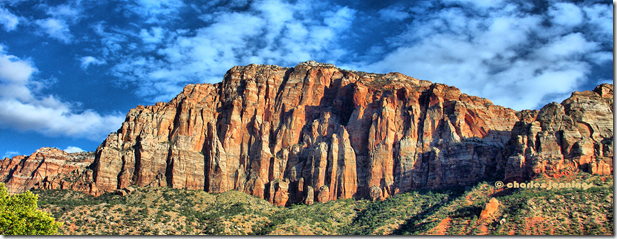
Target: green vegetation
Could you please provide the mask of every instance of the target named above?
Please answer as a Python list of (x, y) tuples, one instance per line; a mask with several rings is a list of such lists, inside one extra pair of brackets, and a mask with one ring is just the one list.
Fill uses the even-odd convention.
[(31, 192), (27, 192), (11, 196), (8, 192), (4, 184), (5, 183), (0, 183), (0, 235), (52, 235), (56, 234), (58, 229), (62, 224), (55, 221), (53, 217), (37, 208), (37, 196)]
[[(275, 206), (262, 199), (236, 191), (213, 194), (199, 191), (143, 187), (126, 196), (107, 194), (97, 197), (70, 191), (39, 191), (41, 208), (50, 212), (65, 224), (58, 231), (62, 234), (84, 235), (88, 234), (109, 235), (169, 235), (173, 234), (190, 235), (262, 235), (266, 234), (289, 235), (423, 235), (428, 234), (473, 235), (483, 234), (496, 235), (518, 234), (531, 235), (569, 234), (580, 235), (613, 235), (613, 193), (612, 176), (597, 176), (581, 173), (569, 178), (556, 179), (540, 178), (535, 182), (543, 182), (549, 180), (580, 181), (595, 183), (596, 187), (586, 189), (513, 189), (497, 190), (492, 182), (481, 182), (472, 187), (458, 187), (449, 189), (428, 191), (422, 190), (404, 193), (392, 196), (383, 201), (357, 200), (347, 199), (309, 205), (299, 204), (284, 208)], [(489, 199), (494, 197), (501, 203), (497, 210), (487, 218), (479, 217)]]

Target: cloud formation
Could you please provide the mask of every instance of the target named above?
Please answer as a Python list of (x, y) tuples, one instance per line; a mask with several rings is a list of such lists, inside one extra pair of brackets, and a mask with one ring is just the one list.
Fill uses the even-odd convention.
[[(113, 75), (124, 81), (133, 82), (138, 86), (137, 95), (156, 101), (167, 101), (181, 91), (185, 84), (200, 82), (219, 82), (226, 71), (235, 65), (244, 65), (252, 63), (263, 64), (275, 64), (291, 66), (304, 61), (314, 59), (329, 62), (336, 62), (348, 53), (339, 45), (349, 29), (357, 11), (346, 7), (304, 2), (288, 3), (277, 1), (258, 1), (246, 5), (247, 11), (233, 11), (229, 10), (203, 13), (200, 17), (207, 25), (193, 30), (174, 30), (158, 27), (140, 29), (139, 36), (142, 51), (124, 57), (112, 69)], [(113, 46), (124, 39), (117, 39), (117, 42), (110, 41), (108, 45)]]
[[(553, 100), (558, 101), (590, 80), (591, 69), (596, 65), (607, 64), (612, 60), (612, 53), (604, 49), (612, 45), (612, 19), (609, 5), (603, 4), (550, 2), (547, 11), (536, 11), (535, 6), (525, 2), (446, 0), (438, 4), (434, 2), (421, 2), (411, 6), (398, 4), (376, 11), (376, 15), (357, 17), (366, 13), (347, 7), (320, 2), (305, 3), (274, 0), (270, 1), (255, 1), (209, 2), (207, 6), (185, 5), (175, 1), (168, 1), (155, 4), (147, 1), (125, 5), (127, 9), (157, 25), (146, 25), (135, 31), (101, 27), (99, 32), (106, 46), (103, 53), (113, 65), (110, 72), (122, 83), (135, 83), (137, 96), (153, 101), (167, 101), (181, 91), (185, 84), (200, 82), (219, 82), (226, 71), (234, 65), (246, 65), (251, 63), (290, 66), (308, 60), (322, 61), (358, 70), (382, 72), (398, 71), (411, 76), (457, 86), (467, 93), (488, 98), (499, 104), (518, 109), (536, 108)], [(378, 30), (395, 31), (385, 39), (377, 40), (362, 49), (353, 49), (354, 37), (373, 34), (361, 26), (376, 19), (386, 22), (402, 24), (402, 32), (396, 27)], [(194, 11), (202, 21), (201, 27), (182, 29), (169, 27), (168, 20), (158, 18), (165, 12), (170, 20), (177, 19), (181, 12)]]
[(86, 56), (80, 58), (81, 65), (80, 65), (82, 69), (86, 70), (90, 65), (102, 65), (106, 64), (106, 61), (101, 59), (98, 59), (92, 56)]
[(6, 151), (0, 160), (6, 158), (10, 158), (14, 156), (19, 155), (19, 152), (17, 151)]
[(67, 44), (73, 43), (75, 38), (69, 27), (76, 24), (87, 15), (82, 14), (84, 10), (80, 0), (75, 0), (73, 1), (68, 1), (67, 3), (55, 6), (50, 6), (44, 3), (39, 5), (38, 8), (44, 9), (46, 14), (51, 17), (43, 19), (38, 19), (34, 21), (35, 25), (39, 27), (42, 32), (38, 34), (43, 34)]
[(23, 60), (15, 56), (7, 54), (0, 45), (0, 106), (0, 127), (15, 129), (23, 131), (35, 131), (50, 136), (60, 136), (79, 137), (97, 141), (102, 139), (109, 133), (118, 129), (125, 118), (118, 114), (103, 116), (92, 110), (80, 110), (70, 103), (61, 101), (52, 95), (38, 95), (37, 89), (43, 84), (32, 79), (34, 74), (38, 71), (31, 60)]
[(170, 20), (174, 20), (178, 19), (178, 14), (185, 5), (182, 0), (144, 0), (130, 1), (124, 0), (126, 5), (124, 7), (133, 13), (145, 19), (145, 23), (152, 24), (161, 24), (166, 22)]
[(84, 150), (78, 147), (72, 146), (68, 146), (67, 148), (62, 151), (64, 151), (68, 153), (84, 152)]
[(20, 21), (19, 17), (15, 15), (8, 10), (4, 8), (0, 5), (0, 24), (4, 25), (4, 29), (9, 32), (15, 29), (19, 23)]
[(388, 8), (380, 9), (378, 12), (380, 19), (382, 19), (386, 21), (400, 21), (408, 18), (412, 15), (406, 11), (404, 11), (402, 7), (392, 7)]
[(537, 108), (551, 101), (561, 101), (579, 86), (588, 81), (593, 64), (605, 64), (612, 59), (612, 52), (602, 50), (602, 44), (606, 44), (603, 35), (588, 31), (575, 31), (574, 27), (606, 29), (606, 24), (596, 20), (584, 11), (603, 16), (610, 12), (607, 6), (587, 4), (582, 6), (570, 3), (556, 3), (550, 6), (547, 14), (536, 14), (526, 9), (525, 5), (505, 2), (501, 3), (492, 1), (480, 2), (459, 1), (451, 1), (451, 6), (439, 9), (428, 7), (419, 10), (424, 16), (416, 19), (406, 26), (408, 30), (387, 40), (394, 48), (375, 62), (361, 62), (356, 65), (371, 71), (384, 72), (397, 71), (422, 79), (449, 84), (460, 88), (463, 92), (491, 99), (494, 103), (511, 107), (517, 110)]
[(56, 6), (47, 7), (46, 9), (46, 13), (54, 18), (59, 19), (64, 19), (71, 22), (72, 24), (76, 23), (83, 17), (82, 13), (83, 9), (78, 6), (79, 4), (77, 0), (76, 2), (74, 2), (63, 4)]
[(48, 18), (46, 19), (40, 19), (35, 21), (35, 25), (36, 24), (43, 30), (45, 34), (52, 38), (54, 38), (66, 44), (70, 44), (74, 36), (70, 32), (69, 27), (65, 20), (52, 18)]
[[(518, 109), (537, 108), (553, 100), (558, 101), (582, 86), (601, 81), (592, 77), (594, 68), (606, 69), (613, 59), (612, 48), (613, 18), (610, 4), (587, 2), (569, 2), (549, 1), (544, 5), (526, 1), (502, 1), (486, 0), (396, 1), (390, 6), (380, 9), (356, 9), (323, 0), (310, 2), (281, 0), (255, 1), (236, 0), (228, 1), (217, 0), (199, 4), (186, 3), (180, 0), (123, 0), (111, 3), (83, 3), (78, 0), (69, 0), (58, 5), (37, 4), (45, 16), (18, 16), (21, 12), (0, 8), (0, 24), (9, 32), (30, 18), (30, 25), (39, 26), (39, 33), (69, 44), (91, 44), (78, 53), (79, 66), (85, 70), (95, 65), (107, 70), (116, 86), (133, 89), (138, 97), (148, 102), (167, 101), (179, 93), (186, 84), (206, 82), (213, 83), (221, 81), (225, 72), (234, 65), (271, 64), (290, 66), (309, 60), (332, 63), (347, 69), (387, 73), (397, 71), (414, 77), (459, 87), (463, 92), (488, 98), (498, 104)], [(113, 10), (114, 18), (103, 15), (89, 15), (98, 4)]]

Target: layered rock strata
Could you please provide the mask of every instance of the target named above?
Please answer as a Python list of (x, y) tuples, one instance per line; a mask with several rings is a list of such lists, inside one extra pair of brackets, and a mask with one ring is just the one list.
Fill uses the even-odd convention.
[[(188, 84), (181, 93), (169, 102), (131, 109), (121, 128), (106, 139), (98, 148), (93, 162), (66, 174), (83, 177), (83, 185), (66, 187), (96, 195), (134, 185), (181, 188), (219, 193), (229, 190), (238, 190), (267, 200), (281, 206), (301, 202), (308, 204), (339, 199), (369, 197), (376, 200), (414, 189), (451, 187), (470, 184), (486, 178), (525, 177), (546, 171), (554, 157), (579, 162), (576, 166), (600, 173), (612, 172), (612, 164), (605, 160), (612, 155), (612, 85), (603, 85), (592, 92), (574, 93), (572, 97), (561, 104), (551, 104), (538, 111), (517, 111), (492, 104), (489, 100), (461, 93), (457, 88), (416, 79), (399, 73), (377, 74), (343, 70), (329, 64), (306, 62), (292, 68), (264, 65), (252, 65), (230, 68), (221, 84)], [(13, 158), (10, 163), (1, 162), (3, 181), (15, 181), (12, 191), (22, 191), (33, 187), (60, 188), (53, 180), (34, 179), (28, 184), (19, 184), (11, 166), (27, 159)]]
[(557, 175), (582, 170), (595, 174), (613, 175), (613, 85), (607, 84), (598, 85), (593, 91), (574, 92), (571, 97), (560, 103), (552, 103), (545, 106), (540, 110), (518, 112), (521, 121), (516, 124), (512, 131), (512, 139), (508, 146), (509, 152), (505, 175), (505, 179), (519, 179), (532, 177), (540, 174)]
[(44, 147), (40, 149), (28, 156), (17, 156), (0, 160), (0, 182), (4, 182), (10, 193), (20, 193), (32, 189), (65, 189), (84, 192), (92, 194), (96, 194), (100, 192), (93, 180), (93, 170), (87, 168), (95, 161), (95, 153), (80, 152), (82, 153), (67, 153), (61, 149)]

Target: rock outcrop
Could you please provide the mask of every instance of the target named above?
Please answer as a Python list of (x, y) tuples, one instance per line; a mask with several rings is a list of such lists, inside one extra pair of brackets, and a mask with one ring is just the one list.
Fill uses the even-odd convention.
[(87, 168), (94, 162), (95, 154), (86, 152), (76, 153), (68, 153), (56, 148), (49, 148), (45, 147), (38, 150), (29, 156), (16, 156), (12, 158), (6, 158), (0, 161), (0, 182), (5, 182), (8, 190), (12, 193), (20, 193), (32, 189), (66, 189), (83, 192), (91, 194), (96, 194), (100, 192), (93, 180), (93, 171)]
[(593, 91), (574, 92), (571, 97), (560, 103), (552, 103), (545, 106), (540, 111), (523, 111), (518, 113), (521, 119), (512, 130), (512, 140), (509, 145), (512, 152), (507, 159), (505, 178), (510, 179), (530, 178), (539, 174), (558, 175), (583, 170), (594, 174), (613, 175), (613, 86), (609, 84), (598, 85)]
[[(612, 85), (602, 85), (593, 92), (576, 93), (561, 104), (551, 104), (538, 111), (517, 111), (492, 104), (490, 100), (461, 93), (457, 88), (416, 79), (399, 73), (379, 74), (342, 70), (330, 64), (306, 62), (291, 68), (266, 65), (251, 65), (230, 68), (221, 84), (188, 84), (181, 93), (169, 102), (137, 107), (130, 111), (120, 129), (111, 135), (97, 148), (95, 159), (71, 170), (67, 165), (54, 176), (31, 176), (21, 167), (16, 175), (16, 165), (25, 165), (29, 159), (43, 156), (18, 157), (3, 160), (0, 165), (1, 178), (15, 192), (34, 188), (68, 188), (96, 195), (125, 188), (131, 185), (182, 188), (207, 191), (214, 193), (237, 190), (262, 198), (281, 206), (302, 202), (308, 204), (346, 198), (362, 198), (383, 199), (395, 194), (415, 189), (438, 188), (472, 184), (482, 179), (521, 176), (531, 176), (531, 172), (543, 172), (554, 165), (553, 158), (577, 159), (575, 166), (598, 173), (612, 172), (612, 145)], [(59, 185), (66, 181), (61, 175), (84, 178), (78, 184)], [(563, 167), (570, 165), (564, 160)]]
[(495, 214), (498, 210), (500, 205), (500, 202), (495, 198), (491, 198), (487, 203), (482, 211), (481, 211), (480, 215), (479, 220), (483, 220), (491, 217), (495, 215)]

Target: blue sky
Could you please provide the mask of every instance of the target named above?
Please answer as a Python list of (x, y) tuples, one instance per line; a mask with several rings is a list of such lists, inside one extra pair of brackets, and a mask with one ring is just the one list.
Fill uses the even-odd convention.
[(161, 101), (166, 102), (179, 93), (187, 83), (219, 83), (227, 70), (235, 65), (260, 64), (274, 64), (291, 67), (308, 60), (332, 63), (341, 68), (380, 73), (398, 72), (421, 79), (456, 86), (466, 93), (491, 99), (494, 103), (518, 110), (537, 109), (549, 102), (561, 102), (574, 91), (592, 90), (597, 84), (613, 82), (613, 4), (605, 1), (494, 1), (490, 0), (394, 1), (249, 1), (241, 0), (219, 1), (144, 0), (96, 1), (80, 0), (48, 1), (0, 0), (0, 158), (30, 153), (43, 146), (55, 147), (69, 151), (93, 151), (109, 133), (118, 129), (130, 109), (140, 104), (147, 105)]

